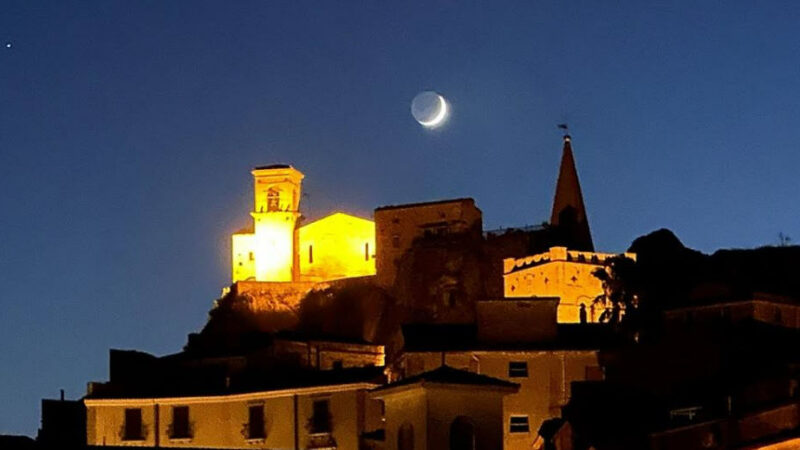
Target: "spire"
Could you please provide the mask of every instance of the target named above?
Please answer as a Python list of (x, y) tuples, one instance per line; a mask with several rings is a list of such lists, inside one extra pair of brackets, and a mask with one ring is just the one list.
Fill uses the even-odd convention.
[(571, 137), (566, 133), (564, 140), (562, 156), (550, 222), (555, 229), (560, 244), (574, 250), (593, 251), (593, 245), (585, 208), (571, 145)]

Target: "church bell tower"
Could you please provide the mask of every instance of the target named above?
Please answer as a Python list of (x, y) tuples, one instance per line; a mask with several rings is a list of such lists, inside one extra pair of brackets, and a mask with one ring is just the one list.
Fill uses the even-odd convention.
[(550, 222), (556, 233), (556, 244), (567, 247), (572, 250), (589, 251), (594, 251), (589, 225), (571, 144), (571, 138), (568, 134), (563, 137), (563, 144), (562, 155)]
[(289, 165), (272, 165), (254, 168), (251, 172), (254, 178), (254, 210), (250, 213), (254, 220), (253, 250), (255, 279), (259, 281), (293, 281), (296, 272), (295, 251), (297, 245), (296, 226), (299, 215), (299, 204), (303, 174)]

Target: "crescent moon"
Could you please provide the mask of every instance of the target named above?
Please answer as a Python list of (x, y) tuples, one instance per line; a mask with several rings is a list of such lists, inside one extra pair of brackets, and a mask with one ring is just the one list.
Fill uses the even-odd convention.
[(446, 117), (448, 111), (447, 104), (443, 97), (440, 95), (438, 95), (440, 106), (439, 110), (435, 117), (430, 120), (426, 121), (420, 121), (419, 123), (424, 126), (430, 128), (436, 127), (442, 123)]

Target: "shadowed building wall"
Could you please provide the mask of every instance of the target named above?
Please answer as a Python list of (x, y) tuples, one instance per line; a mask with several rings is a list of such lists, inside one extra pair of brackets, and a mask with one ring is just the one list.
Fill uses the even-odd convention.
[(376, 263), (378, 285), (391, 288), (395, 281), (400, 257), (409, 250), (416, 239), (424, 237), (441, 236), (456, 234), (475, 234), (479, 239), (482, 228), (482, 212), (476, 207), (473, 199), (465, 198), (432, 202), (380, 207), (375, 210), (377, 256)]

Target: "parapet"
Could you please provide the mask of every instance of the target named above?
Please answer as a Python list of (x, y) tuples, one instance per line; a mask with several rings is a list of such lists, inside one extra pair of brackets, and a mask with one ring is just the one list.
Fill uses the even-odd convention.
[(592, 264), (597, 265), (603, 265), (607, 259), (622, 256), (636, 261), (636, 253), (620, 253), (622, 254), (592, 252), (569, 250), (565, 247), (551, 247), (548, 252), (533, 255), (522, 258), (505, 258), (503, 261), (503, 273), (508, 274), (523, 269), (551, 262), (560, 261)]

